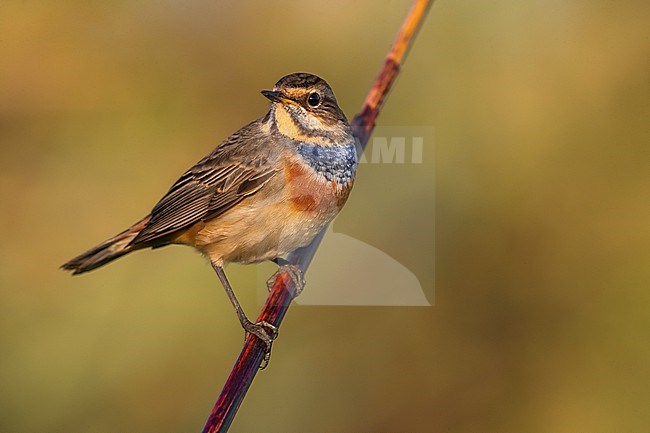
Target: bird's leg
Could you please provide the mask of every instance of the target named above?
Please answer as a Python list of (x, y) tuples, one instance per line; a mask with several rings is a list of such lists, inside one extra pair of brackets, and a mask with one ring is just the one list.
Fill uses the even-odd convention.
[(288, 273), (292, 281), (295, 288), (295, 297), (299, 296), (302, 292), (306, 283), (304, 277), (302, 270), (297, 266), (292, 264), (285, 259), (279, 257), (271, 260), (280, 267), (267, 281), (267, 287), (270, 292), (279, 273)]
[(261, 321), (257, 323), (252, 323), (246, 316), (231, 287), (221, 266), (212, 262), (211, 263), (219, 278), (230, 300), (234, 307), (239, 320), (242, 326), (247, 333), (253, 334), (265, 343), (266, 347), (266, 352), (262, 369), (268, 364), (272, 344), (278, 333), (277, 327), (265, 321)]

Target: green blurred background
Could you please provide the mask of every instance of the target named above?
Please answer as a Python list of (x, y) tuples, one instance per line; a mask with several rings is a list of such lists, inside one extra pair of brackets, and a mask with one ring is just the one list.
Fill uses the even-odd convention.
[[(292, 307), (283, 324), (269, 368), (257, 377), (233, 425), (232, 432), (648, 432), (650, 392), (650, 162), (648, 116), (650, 112), (650, 7), (647, 1), (504, 1), (441, 1), (434, 5), (378, 122), (386, 126), (433, 125), (436, 135), (435, 168), (425, 176), (389, 176), (378, 167), (362, 166), (354, 192), (337, 225), (365, 230), (365, 241), (418, 256), (408, 239), (431, 224), (413, 217), (434, 204), (421, 199), (435, 189), (435, 305), (431, 307)], [(56, 269), (62, 262), (120, 230), (145, 214), (181, 172), (234, 130), (265, 112), (268, 103), (257, 93), (287, 73), (306, 69), (328, 79), (348, 117), (357, 111), (408, 8), (408, 1), (265, 2), (199, 1), (30, 2), (6, 0), (0, 4), (0, 385), (0, 430), (4, 432), (199, 432), (241, 347), (243, 334), (212, 270), (196, 253), (180, 246), (136, 255), (76, 279)], [(233, 266), (227, 270), (249, 315), (259, 309), (254, 268)]]

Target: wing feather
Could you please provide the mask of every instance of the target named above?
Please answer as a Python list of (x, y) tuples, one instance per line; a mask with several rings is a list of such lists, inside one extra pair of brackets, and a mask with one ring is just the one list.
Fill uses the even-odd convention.
[(131, 245), (142, 244), (163, 238), (200, 221), (215, 218), (227, 211), (247, 197), (256, 193), (278, 172), (273, 163), (278, 157), (267, 151), (268, 147), (264, 143), (260, 143), (255, 129), (258, 125), (253, 122), (232, 136), (180, 177), (163, 198), (156, 204), (151, 213), (151, 218), (146, 226), (132, 241)]

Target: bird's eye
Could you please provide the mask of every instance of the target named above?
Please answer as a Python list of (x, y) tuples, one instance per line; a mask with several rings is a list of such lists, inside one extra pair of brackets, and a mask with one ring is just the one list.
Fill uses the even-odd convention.
[(311, 92), (313, 93), (310, 93), (307, 99), (308, 104), (312, 107), (315, 108), (320, 104), (321, 100), (319, 93), (315, 92)]

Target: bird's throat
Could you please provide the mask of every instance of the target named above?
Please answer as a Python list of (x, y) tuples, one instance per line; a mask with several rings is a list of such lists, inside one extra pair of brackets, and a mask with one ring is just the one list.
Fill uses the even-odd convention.
[(274, 123), (279, 133), (293, 140), (304, 143), (326, 146), (334, 145), (336, 142), (336, 132), (322, 122), (315, 116), (307, 114), (302, 115), (292, 112), (290, 108), (286, 107), (282, 104), (275, 104), (272, 114), (271, 119)]

